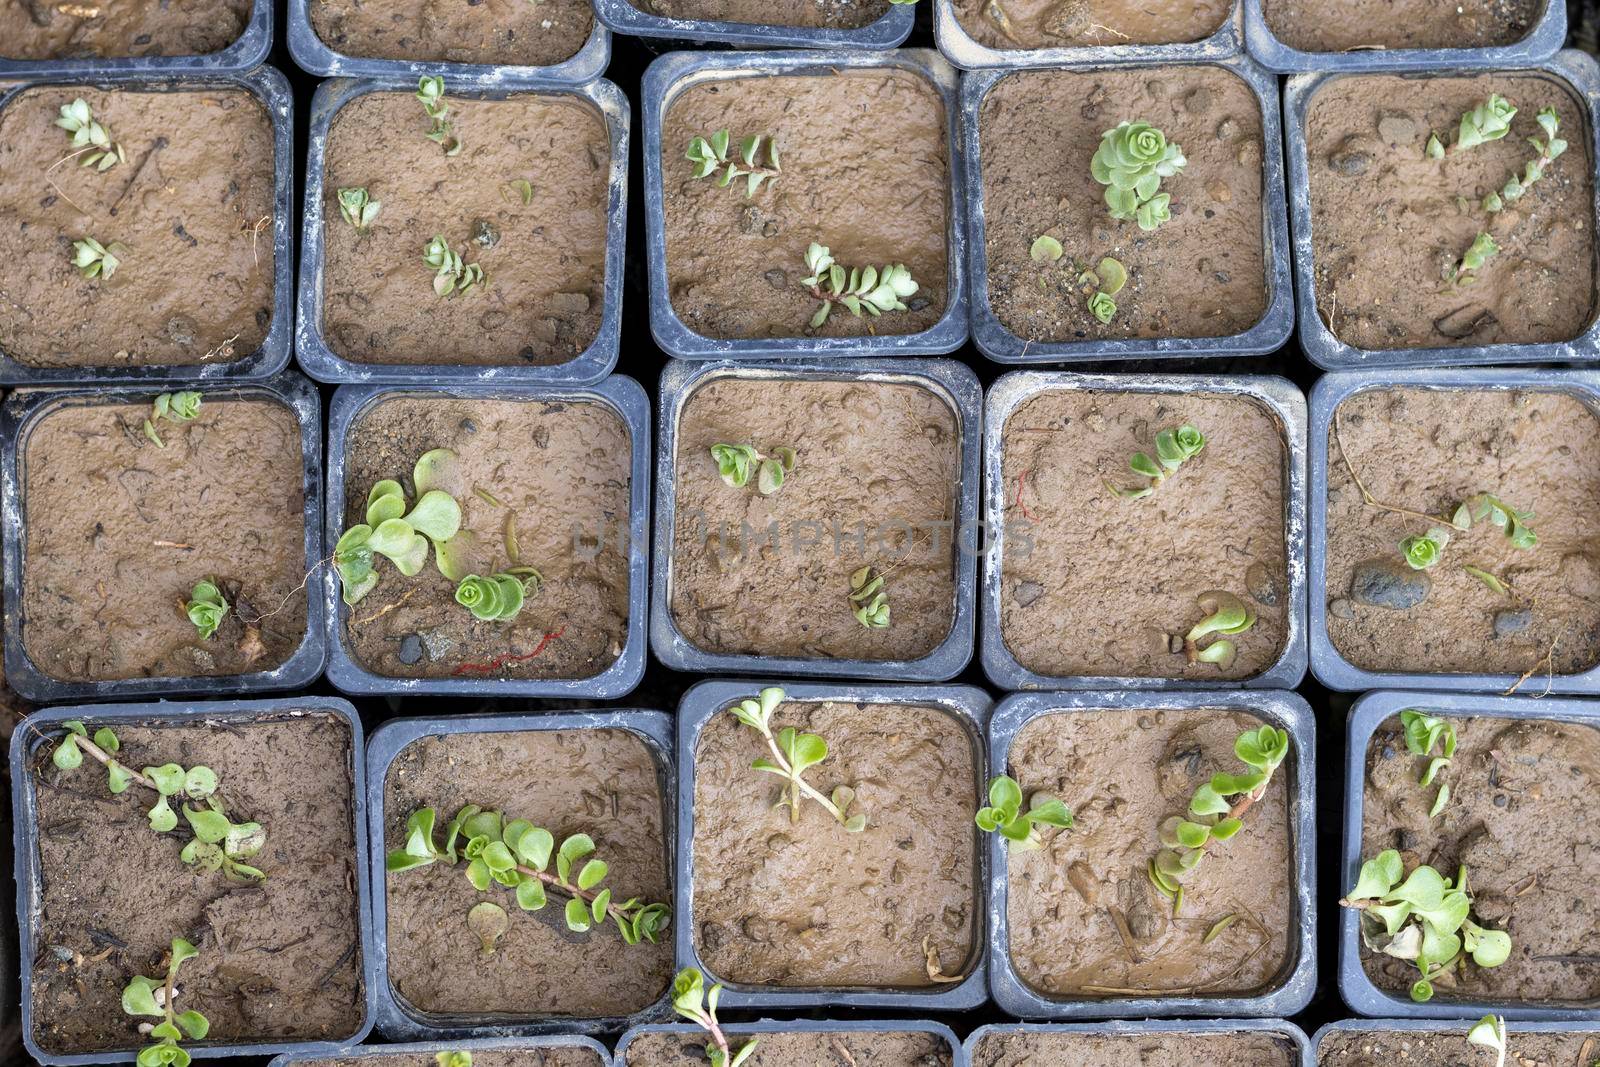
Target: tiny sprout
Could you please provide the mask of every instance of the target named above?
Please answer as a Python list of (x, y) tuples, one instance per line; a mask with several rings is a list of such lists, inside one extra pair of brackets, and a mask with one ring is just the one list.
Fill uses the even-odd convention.
[(73, 242), (74, 255), (73, 264), (87, 280), (97, 277), (108, 280), (122, 264), (118, 253), (122, 251), (122, 246), (113, 241), (110, 246), (103, 245), (92, 236)]
[(711, 446), (710, 453), (724, 482), (731, 487), (742, 488), (748, 484), (752, 472), (756, 473), (758, 491), (763, 495), (770, 495), (778, 491), (795, 468), (798, 457), (794, 449), (784, 446), (773, 447), (771, 456), (763, 454), (751, 445), (735, 445), (719, 443)]
[(884, 576), (870, 565), (854, 571), (850, 577), (851, 592), (849, 596), (852, 613), (860, 624), (869, 629), (884, 629), (890, 625), (890, 607), (884, 587)]
[(1441, 527), (1432, 527), (1425, 535), (1414, 535), (1406, 538), (1399, 543), (1399, 548), (1406, 562), (1412, 569), (1421, 570), (1429, 569), (1439, 562), (1450, 539), (1449, 531)]
[(427, 137), (440, 145), (448, 157), (459, 153), (462, 146), (460, 140), (452, 132), (452, 126), (446, 119), (449, 109), (444, 101), (445, 87), (443, 78), (439, 76), (424, 76), (420, 78), (416, 99), (420, 101), (431, 124)]
[[(744, 1043), (736, 1052), (732, 1048), (715, 1015), (722, 987), (714, 984), (708, 993), (705, 989), (703, 975), (697, 968), (685, 968), (676, 975), (673, 985), (673, 1006), (677, 1014), (700, 1026), (710, 1035), (711, 1041), (705, 1048), (710, 1067), (739, 1067), (756, 1048), (757, 1040), (753, 1038)], [(911, 0), (894, 0), (894, 2), (911, 2)]]
[(1451, 524), (1461, 531), (1469, 530), (1473, 522), (1488, 522), (1502, 531), (1514, 547), (1521, 549), (1531, 549), (1537, 545), (1537, 535), (1530, 525), (1536, 517), (1532, 511), (1519, 510), (1488, 494), (1476, 494), (1460, 504), (1452, 517)]
[(1030, 258), (1037, 263), (1057, 263), (1065, 253), (1060, 241), (1048, 235), (1041, 235), (1034, 240), (1030, 248)]
[[(1418, 784), (1425, 788), (1432, 785), (1440, 771), (1450, 766), (1459, 742), (1454, 725), (1442, 717), (1429, 716), (1415, 709), (1406, 709), (1399, 714), (1408, 750), (1416, 756), (1429, 758)], [(1450, 796), (1448, 783), (1441, 783), (1429, 814), (1430, 819), (1437, 816), (1443, 809)], [(1440, 752), (1434, 756), (1435, 747)]]
[(1087, 308), (1101, 324), (1109, 324), (1117, 312), (1117, 306), (1114, 300), (1104, 291), (1097, 291), (1087, 299)]
[(785, 690), (775, 687), (762, 689), (758, 697), (746, 699), (728, 709), (737, 720), (757, 731), (766, 742), (773, 759), (757, 758), (752, 764), (753, 769), (786, 778), (779, 803), (789, 805), (792, 822), (798, 822), (802, 797), (809, 797), (828, 810), (847, 832), (860, 832), (866, 827), (866, 816), (861, 813), (846, 815), (855, 797), (855, 788), (841, 785), (825, 796), (803, 780), (802, 775), (807, 769), (822, 762), (828, 755), (827, 743), (817, 734), (801, 733), (792, 727), (784, 727), (774, 736), (770, 724), (772, 713), (785, 699)]
[(1168, 143), (1162, 131), (1145, 122), (1124, 122), (1104, 132), (1101, 143), (1090, 162), (1093, 179), (1106, 187), (1104, 198), (1112, 217), (1121, 220), (1136, 220), (1142, 230), (1153, 230), (1170, 218), (1170, 195), (1158, 192), (1161, 180), (1181, 173), (1187, 162), (1179, 145)]
[(517, 616), (531, 591), (535, 596), (543, 580), (534, 568), (513, 568), (513, 570), (494, 574), (486, 578), (471, 573), (462, 579), (455, 592), (456, 602), (465, 607), (480, 621), (501, 622), (510, 621)]
[(53, 123), (71, 134), (71, 148), (74, 152), (85, 151), (79, 166), (94, 166), (102, 173), (117, 164), (126, 162), (126, 155), (120, 143), (114, 144), (106, 128), (93, 118), (92, 110), (83, 98), (75, 98), (71, 104), (61, 105), (59, 117)]
[[(1216, 665), (1223, 670), (1230, 669), (1236, 656), (1236, 646), (1224, 637), (1246, 633), (1256, 622), (1257, 616), (1240, 598), (1222, 590), (1210, 590), (1200, 594), (1196, 601), (1206, 616), (1187, 632), (1183, 641), (1183, 647), (1189, 663), (1203, 662)], [(1197, 642), (1211, 634), (1225, 635), (1200, 650)]]
[(979, 809), (975, 817), (976, 825), (985, 832), (999, 832), (1013, 851), (1033, 850), (1042, 846), (1042, 841), (1036, 830), (1037, 825), (1069, 829), (1073, 824), (1073, 815), (1059, 799), (1044, 793), (1032, 794), (1027, 811), (1021, 810), (1023, 796), (1019, 784), (1009, 776), (999, 775), (992, 780), (989, 787), (989, 806)]
[(442, 235), (435, 235), (425, 248), (423, 255), (424, 264), (435, 271), (433, 286), (436, 296), (445, 297), (471, 290), (475, 286), (487, 285), (487, 275), (479, 264), (465, 264), (462, 257), (453, 250)]
[(1476, 272), (1482, 268), (1488, 260), (1499, 252), (1500, 248), (1491, 235), (1485, 232), (1480, 232), (1460, 259), (1449, 268), (1445, 279), (1455, 286), (1466, 286), (1476, 280)]
[(503, 908), (491, 902), (480, 902), (469, 910), (466, 921), (469, 929), (480, 941), (480, 957), (487, 959), (494, 955), (497, 941), (503, 936), (509, 927), (509, 919)]
[(874, 318), (885, 312), (909, 310), (903, 300), (915, 295), (919, 287), (904, 264), (848, 269), (834, 260), (828, 247), (813, 242), (809, 245), (805, 258), (811, 274), (800, 282), (821, 305), (810, 321), (811, 328), (819, 328), (826, 323), (835, 302), (843, 304), (858, 318), (865, 309)]
[(166, 448), (157, 431), (157, 425), (163, 419), (179, 425), (193, 421), (198, 416), (202, 402), (202, 394), (197, 391), (180, 391), (182, 392), (158, 394), (153, 403), (152, 414), (144, 421), (143, 430), (146, 436), (159, 447)]
[(1202, 451), (1206, 443), (1204, 435), (1193, 425), (1186, 424), (1158, 432), (1155, 438), (1156, 458), (1151, 458), (1147, 453), (1139, 452), (1130, 457), (1129, 466), (1136, 473), (1149, 479), (1149, 484), (1139, 489), (1120, 489), (1106, 480), (1105, 484), (1114, 495), (1127, 499), (1137, 499), (1150, 495), (1170, 474), (1174, 473), (1187, 461)]
[[(721, 174), (716, 183), (719, 188), (725, 188), (737, 177), (746, 175), (746, 197), (751, 199), (765, 181), (776, 182), (781, 173), (778, 149), (774, 137), (761, 135), (752, 135), (740, 140), (738, 162), (729, 159), (730, 131), (723, 128), (709, 137), (695, 136), (688, 142), (685, 158), (695, 164), (694, 178), (705, 178), (720, 170)], [(763, 140), (766, 144), (768, 163), (765, 167), (757, 163)]]
[(337, 195), (341, 217), (361, 234), (367, 233), (381, 209), (381, 202), (369, 199), (369, 195), (365, 187), (339, 188)]
[(444, 1051), (436, 1054), (436, 1062), (439, 1067), (472, 1067), (472, 1053), (465, 1051)]
[(209, 580), (201, 580), (194, 585), (190, 598), (185, 605), (185, 611), (203, 640), (212, 638), (229, 610), (229, 605), (215, 583)]
[(1491, 1049), (1497, 1054), (1496, 1067), (1504, 1067), (1508, 1050), (1505, 1018), (1487, 1015), (1471, 1027), (1467, 1035), (1468, 1044)]
[(166, 976), (155, 978), (136, 976), (130, 980), (122, 992), (121, 1005), (124, 1013), (133, 1017), (149, 1016), (163, 1019), (149, 1030), (149, 1035), (158, 1042), (140, 1050), (135, 1058), (139, 1067), (189, 1067), (191, 1054), (178, 1045), (185, 1036), (198, 1042), (208, 1035), (210, 1023), (204, 1014), (192, 1009), (177, 1013), (175, 1003), (179, 990), (175, 980), (182, 963), (199, 955), (194, 945), (182, 938), (174, 938), (171, 943)]
[(1425, 154), (1427, 158), (1434, 160), (1444, 159), (1445, 149), (1436, 132), (1431, 131), (1425, 147)]
[(506, 183), (505, 188), (516, 194), (523, 207), (531, 205), (533, 198), (533, 186), (527, 179), (516, 179)]

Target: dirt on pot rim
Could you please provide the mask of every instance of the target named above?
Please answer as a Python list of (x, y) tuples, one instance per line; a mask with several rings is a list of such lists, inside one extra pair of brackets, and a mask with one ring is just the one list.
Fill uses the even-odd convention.
[(569, 59), (581, 49), (593, 30), (593, 6), (583, 0), (468, 0), (466, 4), (442, 6), (416, 0), (370, 6), (351, 0), (308, 0), (307, 11), (315, 35), (331, 50), (346, 56), (368, 59), (548, 67)]
[(646, 14), (677, 20), (722, 21), (742, 24), (838, 30), (858, 29), (875, 22), (890, 10), (889, 0), (628, 0)]
[[(1324, 1034), (1316, 1050), (1318, 1067), (1384, 1067), (1407, 1062), (1472, 1063), (1492, 1054), (1467, 1043), (1466, 1036), (1472, 1021), (1463, 1019), (1453, 1030), (1443, 1023), (1440, 1030), (1423, 1032), (1385, 1030), (1376, 1025), (1370, 1029), (1340, 1029)], [(1568, 1033), (1532, 1032), (1520, 1029), (1513, 1021), (1508, 1028), (1509, 1063), (1539, 1065), (1589, 1064), (1600, 1046), (1600, 1040), (1594, 1033)]]
[(1548, 5), (1560, 0), (1461, 0), (1443, 7), (1431, 0), (1262, 0), (1262, 14), (1271, 33), (1286, 46), (1309, 52), (1338, 52), (1375, 49), (1468, 49), (1510, 45), (1522, 39), (1538, 23)]
[(174, 6), (167, 0), (105, 0), (99, 3), (59, 3), (48, 0), (18, 0), (0, 7), (0, 59), (25, 60), (73, 60), (176, 56), (203, 56), (222, 51), (241, 36), (253, 12), (251, 0), (197, 0)]
[[(887, 1022), (883, 1030), (763, 1032), (755, 1036), (758, 1045), (745, 1062), (752, 1067), (838, 1067), (842, 1064), (869, 1064), (873, 1067), (950, 1067), (955, 1062), (949, 1042), (938, 1034), (919, 1031), (895, 1031)], [(684, 1067), (705, 1062), (705, 1035), (649, 1031), (637, 1034), (617, 1058), (628, 1067)]]
[[(528, 1067), (531, 1061), (541, 1067), (605, 1067), (601, 1055), (592, 1048), (580, 1045), (540, 1044), (531, 1041), (526, 1048), (510, 1049), (470, 1049), (471, 1067)], [(296, 1062), (294, 1067), (346, 1067), (353, 1064), (357, 1067), (439, 1067), (438, 1052), (428, 1051), (356, 1056), (352, 1055)], [(443, 1044), (436, 1047), (441, 1051), (451, 1051), (458, 1046)]]
[(1000, 1032), (985, 1034), (972, 1050), (972, 1067), (1003, 1067), (1031, 1061), (1104, 1067), (1142, 1067), (1157, 1063), (1191, 1065), (1195, 1067), (1231, 1067), (1245, 1063), (1253, 1067), (1299, 1067), (1299, 1055), (1288, 1039), (1268, 1031), (1250, 1032), (1245, 1022), (1237, 1032), (1181, 1032), (1139, 1031), (1122, 1033), (1072, 1032)]
[(1203, 40), (1220, 30), (1235, 6), (1230, 0), (952, 0), (952, 7), (963, 30), (984, 47), (1002, 50), (1189, 43)]

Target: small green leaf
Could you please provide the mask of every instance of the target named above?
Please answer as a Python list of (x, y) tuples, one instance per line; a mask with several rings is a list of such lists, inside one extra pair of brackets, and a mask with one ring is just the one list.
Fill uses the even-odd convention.
[(176, 828), (178, 824), (177, 814), (169, 806), (167, 798), (163, 794), (147, 814), (151, 828), (158, 832), (167, 832)]
[(609, 868), (605, 862), (598, 860), (590, 860), (584, 866), (578, 875), (577, 882), (578, 887), (583, 890), (591, 889), (605, 878)]
[(516, 900), (521, 909), (527, 911), (535, 911), (544, 907), (547, 902), (547, 896), (543, 882), (539, 879), (530, 877), (522, 880), (516, 887)]
[(570, 930), (581, 933), (589, 930), (592, 924), (589, 910), (585, 902), (579, 898), (568, 899), (565, 909), (565, 918), (566, 924)]

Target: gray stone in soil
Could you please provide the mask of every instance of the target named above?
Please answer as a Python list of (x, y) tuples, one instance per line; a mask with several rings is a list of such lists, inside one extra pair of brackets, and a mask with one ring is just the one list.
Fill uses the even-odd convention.
[(1518, 609), (1516, 610), (1503, 610), (1496, 613), (1493, 618), (1493, 633), (1496, 638), (1508, 638), (1521, 634), (1531, 626), (1533, 619), (1531, 609)]
[(1019, 607), (1026, 608), (1039, 598), (1044, 591), (1041, 584), (1033, 581), (1022, 581), (1015, 590), (1015, 599)]
[(1425, 572), (1411, 568), (1399, 559), (1375, 558), (1356, 564), (1352, 578), (1350, 594), (1353, 599), (1364, 605), (1395, 610), (1406, 610), (1417, 606), (1425, 600), (1431, 591), (1432, 581)]
[(403, 664), (412, 665), (420, 661), (422, 654), (422, 640), (417, 634), (407, 634), (401, 640), (398, 657)]

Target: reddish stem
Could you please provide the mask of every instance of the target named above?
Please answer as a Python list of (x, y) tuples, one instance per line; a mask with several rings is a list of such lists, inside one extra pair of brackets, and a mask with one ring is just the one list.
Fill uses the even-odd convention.
[(1025, 469), (1019, 474), (1018, 485), (1015, 503), (1025, 517), (1031, 521), (1036, 521), (1036, 516), (1031, 513), (1024, 502), (1023, 497), (1027, 477), (1032, 469)]
[(533, 659), (541, 654), (549, 644), (563, 635), (567, 627), (563, 626), (560, 630), (545, 633), (535, 648), (527, 654), (501, 656), (489, 661), (464, 663), (453, 669), (452, 675), (459, 675), (475, 671), (490, 673), (497, 671), (509, 664)]

